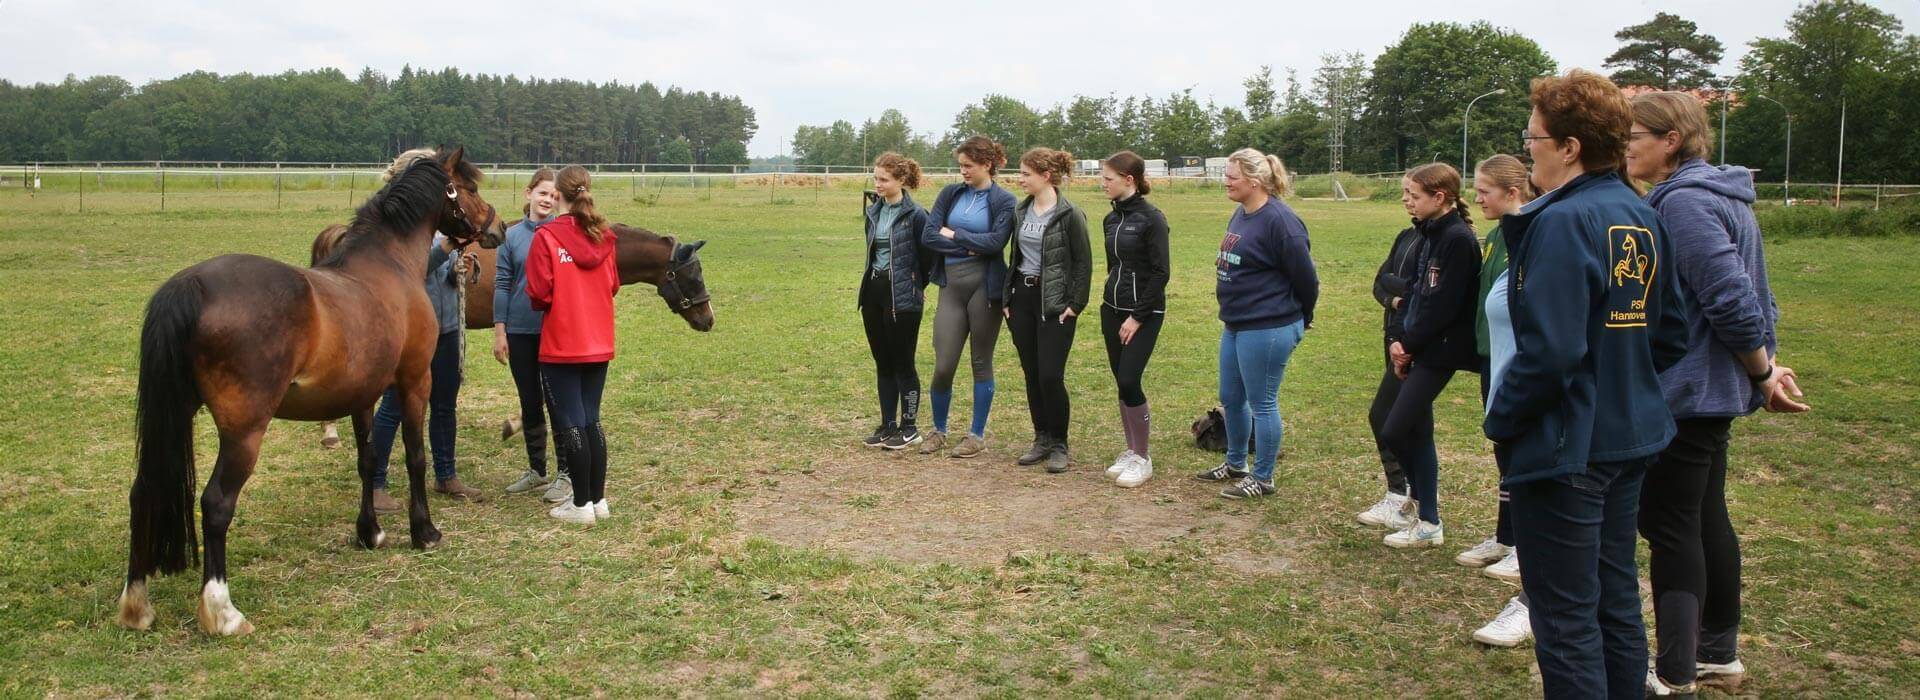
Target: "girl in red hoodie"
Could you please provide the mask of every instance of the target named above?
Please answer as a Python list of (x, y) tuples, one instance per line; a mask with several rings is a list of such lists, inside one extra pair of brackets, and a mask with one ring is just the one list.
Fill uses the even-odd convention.
[(595, 208), (587, 169), (570, 165), (557, 173), (556, 184), (568, 212), (538, 227), (527, 256), (526, 288), (532, 307), (546, 313), (539, 351), (540, 371), (552, 408), (557, 450), (565, 455), (564, 463), (575, 465), (573, 498), (550, 510), (552, 517), (577, 524), (590, 524), (608, 515), (605, 487), (608, 452), (598, 413), (609, 361), (614, 357), (614, 324), (613, 297), (620, 285), (615, 253), (615, 235), (606, 219)]

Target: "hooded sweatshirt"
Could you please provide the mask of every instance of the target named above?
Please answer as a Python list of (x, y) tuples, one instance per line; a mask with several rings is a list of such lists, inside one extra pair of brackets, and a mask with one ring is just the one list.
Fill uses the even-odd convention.
[(616, 246), (614, 231), (604, 231), (597, 246), (590, 240), (576, 216), (568, 214), (556, 218), (538, 228), (527, 256), (526, 290), (533, 309), (546, 312), (538, 357), (541, 362), (560, 364), (590, 364), (610, 361), (614, 355), (614, 326), (613, 297), (619, 289), (618, 265), (612, 262)]
[(1779, 314), (1769, 287), (1761, 236), (1752, 208), (1756, 197), (1749, 169), (1737, 166), (1711, 166), (1701, 159), (1688, 160), (1646, 196), (1674, 245), (1674, 259), (1688, 331), (1685, 356), (1659, 377), (1663, 393), (1676, 418), (1741, 416), (1757, 411), (1764, 397), (1757, 394), (1737, 354), (1764, 347), (1770, 357), (1776, 348), (1775, 330)]

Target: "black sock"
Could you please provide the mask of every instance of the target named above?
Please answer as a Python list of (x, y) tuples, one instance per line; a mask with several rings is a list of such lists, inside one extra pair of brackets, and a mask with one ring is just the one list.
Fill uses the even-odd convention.
[(591, 425), (588, 434), (591, 441), (594, 465), (593, 501), (600, 501), (605, 499), (605, 489), (608, 461), (606, 440), (601, 424), (597, 422)]

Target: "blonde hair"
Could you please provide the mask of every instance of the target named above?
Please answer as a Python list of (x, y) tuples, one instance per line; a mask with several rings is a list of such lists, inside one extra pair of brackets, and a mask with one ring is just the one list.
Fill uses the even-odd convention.
[(1242, 173), (1260, 183), (1269, 196), (1282, 197), (1290, 192), (1286, 168), (1278, 156), (1263, 153), (1253, 148), (1243, 148), (1228, 155), (1229, 163), (1238, 166)]
[(597, 212), (590, 186), (590, 172), (580, 165), (570, 165), (561, 169), (556, 175), (556, 185), (561, 196), (569, 204), (569, 212), (577, 218), (591, 241), (596, 244), (601, 242), (603, 234), (610, 226), (606, 218)]
[(1066, 151), (1042, 147), (1036, 147), (1024, 152), (1020, 161), (1022, 165), (1038, 173), (1045, 173), (1050, 183), (1056, 187), (1060, 186), (1071, 172), (1073, 165), (1072, 154)]
[(1656, 136), (1663, 136), (1670, 132), (1677, 132), (1680, 138), (1679, 148), (1674, 155), (1674, 163), (1704, 157), (1709, 151), (1711, 129), (1704, 107), (1697, 97), (1679, 92), (1651, 92), (1630, 99), (1632, 121), (1645, 127)]
[(1531, 181), (1529, 171), (1520, 159), (1510, 154), (1497, 154), (1480, 162), (1475, 169), (1476, 179), (1485, 179), (1500, 189), (1516, 189), (1519, 193), (1521, 202), (1525, 203), (1537, 197), (1538, 193)]
[(437, 154), (436, 149), (422, 147), (408, 150), (399, 154), (389, 167), (383, 172), (381, 178), (383, 182), (390, 181), (416, 162), (423, 159), (434, 158)]

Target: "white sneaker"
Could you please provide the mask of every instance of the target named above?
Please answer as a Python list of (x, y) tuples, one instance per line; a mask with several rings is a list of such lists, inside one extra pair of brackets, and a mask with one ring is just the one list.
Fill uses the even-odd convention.
[(1502, 559), (1510, 548), (1497, 542), (1494, 538), (1490, 537), (1468, 550), (1464, 551), (1455, 557), (1455, 561), (1462, 566), (1481, 568), (1495, 563)]
[(1514, 647), (1533, 639), (1533, 634), (1531, 628), (1528, 608), (1517, 596), (1510, 599), (1509, 603), (1495, 619), (1473, 633), (1472, 637), (1475, 641), (1492, 646), (1505, 647)]
[(1696, 685), (1737, 686), (1744, 676), (1744, 666), (1741, 661), (1737, 659), (1727, 664), (1716, 664), (1704, 662), (1697, 662), (1696, 669)]
[(1521, 574), (1517, 552), (1517, 547), (1509, 547), (1505, 556), (1495, 563), (1482, 569), (1482, 573), (1489, 577), (1512, 583), (1518, 583), (1521, 578)]
[(1697, 684), (1689, 684), (1682, 686), (1671, 686), (1658, 677), (1656, 670), (1649, 668), (1645, 683), (1645, 693), (1647, 697), (1682, 696), (1689, 696), (1697, 694)]
[(576, 506), (572, 501), (568, 500), (553, 508), (549, 512), (552, 517), (570, 523), (586, 525), (594, 524), (596, 520), (594, 507), (590, 504), (582, 506)]
[(1384, 544), (1397, 548), (1417, 548), (1436, 547), (1444, 544), (1445, 539), (1442, 525), (1418, 520), (1414, 525), (1402, 530), (1386, 535), (1383, 539)]
[(1141, 457), (1129, 452), (1130, 459), (1125, 469), (1120, 473), (1116, 481), (1117, 485), (1123, 488), (1133, 488), (1139, 486), (1151, 478), (1153, 472), (1151, 459), (1147, 457)]
[(596, 519), (604, 519), (609, 517), (608, 501), (603, 498), (591, 504)]
[(1127, 469), (1129, 464), (1138, 457), (1131, 449), (1123, 451), (1107, 469), (1106, 474), (1111, 477), (1118, 477)]
[(515, 494), (528, 492), (550, 484), (548, 477), (528, 469), (516, 482), (506, 487), (506, 493)]
[(1408, 496), (1393, 493), (1388, 491), (1380, 501), (1365, 511), (1358, 514), (1355, 518), (1361, 523), (1395, 530), (1403, 529), (1412, 523), (1412, 519), (1404, 513), (1412, 502)]

